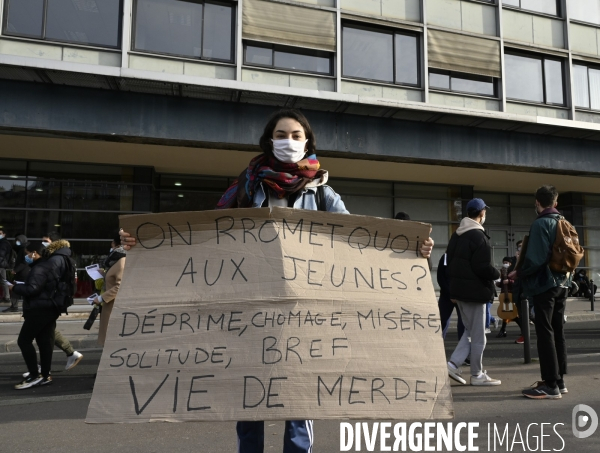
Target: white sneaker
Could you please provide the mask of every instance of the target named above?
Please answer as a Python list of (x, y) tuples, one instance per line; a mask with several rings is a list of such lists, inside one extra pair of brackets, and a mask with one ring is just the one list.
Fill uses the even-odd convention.
[(491, 332), (492, 331), (488, 328), (486, 328), (484, 332), (486, 334), (490, 334)]
[(66, 372), (67, 371), (75, 367), (80, 361), (83, 357), (83, 356), (80, 352), (75, 351), (72, 355), (67, 358), (67, 362), (65, 368)]
[[(30, 374), (31, 373), (27, 372), (22, 375), (24, 379), (25, 378), (28, 378)], [(41, 366), (38, 364), (37, 370), (38, 368), (38, 374), (41, 374)]]
[(482, 371), (484, 372), (479, 376), (471, 376), (471, 385), (476, 386), (494, 386), (499, 385), (501, 384), (501, 380), (494, 379), (488, 376), (486, 371)]
[(461, 371), (459, 368), (455, 368), (449, 361), (447, 365), (449, 376), (449, 377), (460, 383), (464, 385), (466, 384), (466, 380), (465, 379), (461, 377)]

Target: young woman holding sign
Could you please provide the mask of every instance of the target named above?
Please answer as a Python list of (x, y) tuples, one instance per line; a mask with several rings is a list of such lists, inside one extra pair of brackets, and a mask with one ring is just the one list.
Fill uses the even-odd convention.
[[(251, 160), (248, 166), (222, 197), (216, 209), (259, 207), (288, 207), (311, 210), (321, 210), (338, 213), (348, 213), (340, 196), (327, 186), (328, 172), (320, 169), (320, 165), (316, 157), (316, 142), (314, 134), (305, 116), (298, 110), (283, 109), (277, 112), (270, 118), (259, 141), (262, 153)], [(283, 453), (312, 453), (313, 437), (313, 420), (308, 420), (286, 421)], [(238, 453), (262, 453), (264, 446), (264, 421), (237, 422)], [(128, 233), (121, 231), (122, 243), (127, 251), (137, 242)], [(427, 258), (431, 255), (434, 241), (430, 238), (421, 246), (421, 254)]]

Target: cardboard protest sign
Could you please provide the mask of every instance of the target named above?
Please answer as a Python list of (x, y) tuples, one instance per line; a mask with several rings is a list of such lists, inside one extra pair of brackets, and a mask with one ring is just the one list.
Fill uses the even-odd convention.
[(211, 420), (270, 420), (348, 418), (373, 419), (446, 419), (454, 416), (437, 304), (427, 263), (418, 250), (431, 231), (429, 224), (283, 208), (269, 208), (121, 216), (121, 227), (137, 237), (138, 245), (128, 253), (123, 281), (111, 315), (107, 337), (86, 421), (94, 423)]

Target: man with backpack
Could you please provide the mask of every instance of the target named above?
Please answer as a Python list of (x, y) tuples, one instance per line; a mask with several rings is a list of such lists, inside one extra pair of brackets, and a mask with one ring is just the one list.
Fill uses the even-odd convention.
[(571, 285), (572, 273), (583, 256), (583, 250), (579, 244), (577, 234), (574, 229), (560, 214), (556, 208), (558, 196), (555, 186), (545, 185), (537, 190), (535, 196), (535, 209), (538, 216), (531, 227), (525, 249), (520, 252), (525, 255), (517, 270), (508, 275), (512, 280), (516, 277), (521, 279), (523, 295), (532, 297), (535, 311), (535, 324), (537, 339), (537, 344), (542, 380), (522, 392), (525, 397), (536, 399), (558, 399), (568, 391), (563, 378), (567, 371), (567, 355), (563, 321), (568, 289)]
[[(27, 261), (31, 263), (31, 270), (25, 282), (14, 286), (13, 291), (24, 298), (23, 309), (24, 322), (18, 337), (18, 344), (20, 348), (28, 369), (24, 380), (14, 387), (18, 390), (25, 389), (38, 385), (47, 385), (52, 383), (50, 372), (54, 342), (54, 333), (57, 318), (72, 304), (73, 293), (74, 263), (70, 257), (71, 253), (69, 241), (59, 240), (46, 250), (42, 242), (34, 242), (26, 246)], [(40, 369), (38, 369), (36, 352), (32, 343), (35, 338), (40, 354)]]
[(0, 228), (0, 287), (3, 291), (1, 302), (10, 302), (8, 281), (7, 280), (7, 271), (12, 268), (11, 261), (13, 256), (13, 252), (12, 247), (10, 243), (6, 237), (6, 233)]

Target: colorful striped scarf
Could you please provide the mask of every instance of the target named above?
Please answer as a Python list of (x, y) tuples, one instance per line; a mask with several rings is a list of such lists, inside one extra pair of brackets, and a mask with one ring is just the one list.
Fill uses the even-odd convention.
[(319, 171), (320, 165), (315, 154), (311, 155), (297, 163), (284, 163), (269, 155), (263, 153), (251, 160), (247, 169), (234, 181), (221, 198), (215, 209), (240, 208), (251, 207), (253, 198), (260, 184), (264, 183), (280, 199), (290, 195), (302, 189), (323, 171)]

